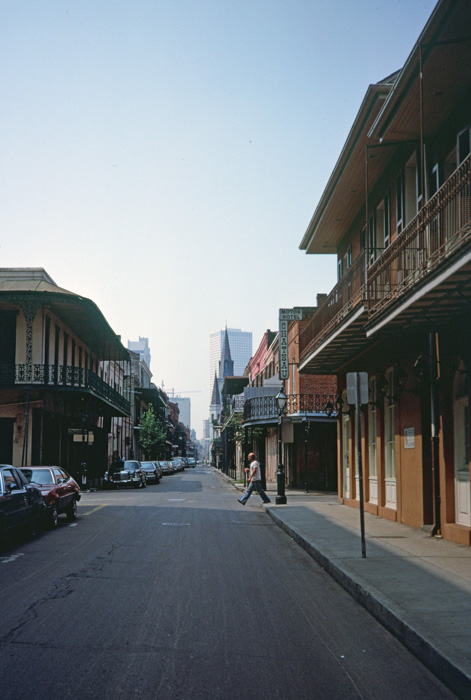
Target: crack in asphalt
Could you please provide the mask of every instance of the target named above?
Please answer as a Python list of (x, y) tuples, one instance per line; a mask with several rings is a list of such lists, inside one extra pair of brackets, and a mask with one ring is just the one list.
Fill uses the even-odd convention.
[[(105, 576), (100, 576), (107, 565), (111, 564), (114, 553), (122, 545), (117, 545), (113, 544), (107, 553), (98, 555), (89, 561), (83, 568), (76, 572), (72, 572), (59, 579), (52, 580), (50, 590), (43, 596), (30, 604), (20, 618), (17, 624), (2, 636), (0, 638), (0, 644), (24, 643), (28, 642), (17, 642), (14, 637), (27, 626), (31, 622), (39, 618), (39, 609), (46, 604), (52, 601), (59, 600), (63, 600), (74, 593), (73, 582), (80, 579), (105, 579), (109, 578)], [(40, 642), (34, 645), (40, 647)]]

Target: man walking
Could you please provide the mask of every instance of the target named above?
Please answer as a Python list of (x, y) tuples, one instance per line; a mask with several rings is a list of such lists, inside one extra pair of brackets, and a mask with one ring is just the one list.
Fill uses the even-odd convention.
[(261, 474), (259, 462), (255, 460), (255, 453), (249, 453), (248, 458), (250, 464), (249, 479), (249, 485), (247, 490), (243, 497), (237, 500), (244, 506), (255, 488), (261, 497), (264, 503), (270, 503), (271, 501), (263, 489), (261, 482)]

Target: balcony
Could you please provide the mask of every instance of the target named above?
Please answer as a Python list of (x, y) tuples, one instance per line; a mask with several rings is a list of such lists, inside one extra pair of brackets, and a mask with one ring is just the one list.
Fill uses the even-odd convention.
[[(316, 314), (309, 320), (301, 331), (299, 340), (300, 348), (300, 370), (315, 373), (325, 374), (330, 372), (334, 373), (338, 366), (346, 360), (353, 347), (360, 349), (358, 345), (360, 337), (357, 330), (364, 325), (367, 319), (366, 282), (367, 250), (363, 250), (356, 258), (346, 273), (336, 285)], [(346, 333), (338, 333), (342, 329), (347, 329)], [(334, 337), (336, 342), (331, 344)]]
[(68, 366), (56, 365), (33, 364), (31, 368), (24, 364), (1, 364), (0, 369), (0, 389), (11, 388), (27, 388), (31, 389), (81, 391), (90, 392), (117, 408), (124, 413), (129, 414), (130, 404), (121, 394), (104, 381), (95, 373), (89, 369)]
[[(306, 394), (296, 395), (292, 394), (287, 397), (287, 402), (284, 415), (289, 416), (304, 414), (317, 415), (321, 417), (330, 417), (334, 409), (336, 399), (336, 395), (319, 394)], [(263, 396), (249, 399), (245, 402), (244, 409), (244, 423), (277, 423), (279, 419), (277, 400), (275, 396)]]
[(444, 184), (378, 260), (374, 262), (368, 272), (369, 325), (407, 294), (412, 293), (462, 255), (464, 247), (471, 241), (471, 155), (463, 163)]
[[(347, 272), (334, 288), (320, 309), (306, 325), (300, 335), (301, 370), (320, 373), (335, 372), (337, 368), (367, 346), (370, 338), (381, 323), (390, 322), (390, 312), (398, 307), (396, 323), (423, 319), (426, 313), (429, 321), (445, 317), (453, 311), (460, 310), (471, 292), (471, 154), (430, 200), (387, 249), (369, 250), (371, 264), (367, 265), (367, 250), (362, 251)], [(411, 304), (406, 316), (400, 315), (402, 303), (415, 297), (422, 297)], [(433, 283), (433, 292), (427, 289)]]

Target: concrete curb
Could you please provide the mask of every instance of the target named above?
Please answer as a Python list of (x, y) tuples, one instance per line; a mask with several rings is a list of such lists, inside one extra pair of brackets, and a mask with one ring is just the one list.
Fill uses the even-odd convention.
[(410, 651), (459, 697), (468, 700), (471, 696), (471, 677), (461, 668), (458, 660), (454, 661), (436, 647), (421, 632), (414, 628), (403, 618), (402, 611), (390, 601), (381, 596), (378, 591), (374, 591), (365, 583), (354, 579), (348, 572), (325, 555), (295, 529), (284, 522), (276, 513), (278, 507), (264, 506), (264, 508), (273, 521), (295, 541), (360, 604), (371, 614)]

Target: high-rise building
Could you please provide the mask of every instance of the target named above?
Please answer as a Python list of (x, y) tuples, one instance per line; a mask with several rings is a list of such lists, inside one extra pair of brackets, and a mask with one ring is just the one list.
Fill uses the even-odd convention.
[(224, 347), (224, 342), (226, 329), (229, 342), (231, 358), (233, 362), (233, 376), (239, 376), (243, 375), (245, 369), (252, 355), (252, 332), (246, 332), (239, 329), (228, 328), (217, 332), (210, 334), (210, 356), (209, 379), (209, 395), (212, 395), (215, 373), (219, 378), (219, 365)]
[(139, 337), (139, 341), (128, 341), (128, 349), (136, 353), (138, 353), (149, 369), (150, 369), (151, 356), (148, 342), (148, 338)]
[(191, 428), (191, 399), (187, 397), (174, 396), (170, 396), (169, 399), (171, 402), (178, 405), (180, 411), (179, 420), (183, 425), (189, 429)]

